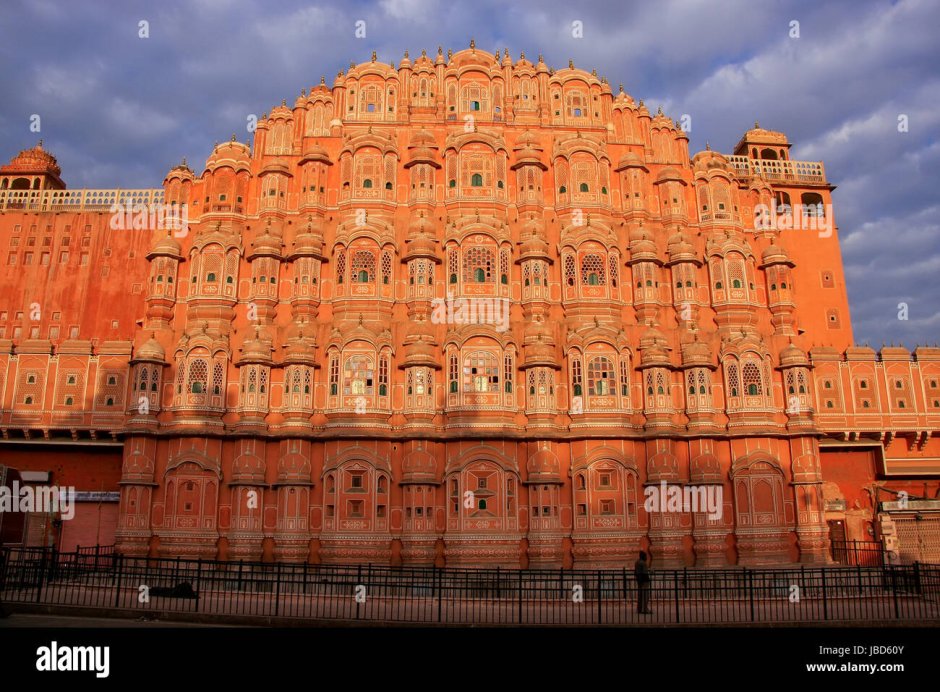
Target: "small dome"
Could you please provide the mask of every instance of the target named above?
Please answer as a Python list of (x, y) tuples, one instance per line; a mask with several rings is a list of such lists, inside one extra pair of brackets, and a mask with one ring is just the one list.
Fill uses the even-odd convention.
[(791, 342), (784, 348), (780, 352), (780, 367), (804, 366), (805, 367), (809, 365), (808, 357), (806, 353)]
[(43, 149), (41, 139), (35, 147), (21, 151), (11, 159), (10, 163), (0, 169), (1, 173), (46, 173), (57, 177), (62, 173), (55, 157)]
[(315, 142), (311, 142), (305, 146), (302, 157), (299, 162), (302, 165), (308, 162), (317, 162), (324, 163), (332, 166), (332, 162), (326, 149)]
[(152, 336), (137, 349), (132, 360), (136, 362), (141, 361), (156, 363), (165, 363), (165, 350), (152, 334)]
[(530, 482), (555, 483), (561, 482), (560, 465), (557, 455), (549, 449), (544, 448), (537, 451), (528, 458), (526, 466)]
[(280, 257), (282, 253), (283, 245), (281, 237), (275, 233), (269, 220), (261, 235), (255, 238), (251, 244), (251, 250), (248, 254), (248, 260), (261, 256), (269, 256)]
[(417, 447), (405, 455), (402, 464), (402, 483), (437, 483), (437, 466), (434, 457), (423, 447)]
[(237, 365), (252, 363), (265, 363), (270, 364), (272, 360), (272, 350), (270, 344), (260, 338), (260, 327), (256, 326), (254, 335), (243, 342), (242, 349), (242, 354), (238, 361)]
[(793, 267), (793, 262), (791, 261), (787, 252), (784, 248), (775, 244), (770, 244), (761, 254), (762, 262), (762, 266), (766, 266), (776, 264), (787, 264)]
[(181, 258), (181, 244), (169, 233), (160, 238), (154, 245), (147, 256), (148, 260), (158, 256), (167, 256), (177, 258)]
[(237, 171), (250, 169), (251, 152), (249, 146), (235, 140), (233, 135), (232, 140), (216, 145), (206, 162), (206, 169), (212, 171), (223, 166), (227, 166), (232, 168)]

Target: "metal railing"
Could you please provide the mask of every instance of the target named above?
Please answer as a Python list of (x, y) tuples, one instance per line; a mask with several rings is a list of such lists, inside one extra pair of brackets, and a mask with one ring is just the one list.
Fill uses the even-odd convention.
[(0, 597), (7, 606), (19, 603), (102, 608), (137, 617), (146, 612), (171, 617), (173, 613), (197, 613), (209, 616), (256, 616), (316, 620), (462, 624), (585, 625), (764, 623), (842, 621), (877, 621), (940, 622), (940, 566), (923, 564), (877, 567), (830, 567), (786, 569), (654, 570), (649, 588), (652, 614), (637, 613), (638, 588), (631, 570), (512, 570), (356, 565), (350, 566), (138, 558), (87, 549), (65, 554), (43, 549), (0, 548)]
[(874, 541), (869, 542), (852, 540), (854, 541), (830, 541), (831, 558), (839, 564), (851, 566), (878, 567), (885, 565), (885, 548), (882, 542)]

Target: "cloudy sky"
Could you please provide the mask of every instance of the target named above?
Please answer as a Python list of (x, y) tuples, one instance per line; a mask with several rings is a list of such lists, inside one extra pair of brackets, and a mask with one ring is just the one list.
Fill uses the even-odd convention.
[[(214, 142), (235, 134), (245, 142), (248, 115), (267, 111), (286, 97), (291, 104), (300, 91), (377, 52), (380, 60), (399, 62), (404, 50), (464, 49), (472, 36), (479, 47), (534, 58), (542, 52), (548, 65), (592, 68), (654, 109), (661, 104), (669, 117), (691, 116), (691, 151), (710, 146), (727, 153), (752, 123), (786, 132), (794, 144), (793, 159), (824, 160), (829, 180), (839, 186), (833, 196), (845, 263), (856, 341), (873, 345), (940, 343), (940, 205), (936, 189), (940, 177), (940, 3), (928, 0), (835, 2), (663, 1), (606, 0), (582, 5), (566, 0), (529, 2), (402, 0), (318, 3), (264, 0), (164, 0), (158, 3), (39, 0), (4, 0), (0, 9), (0, 159), (5, 161), (41, 136), (59, 161), (69, 187), (158, 187), (168, 169), (186, 155), (195, 168), (202, 165)], [(41, 134), (30, 132), (31, 116), (40, 115)], [(900, 321), (898, 303), (908, 304), (909, 319)], [(365, 21), (365, 38), (356, 38), (356, 22)], [(575, 21), (583, 23), (583, 38), (572, 36)], [(149, 38), (141, 38), (140, 21), (148, 22)], [(899, 133), (900, 116), (908, 125)]]

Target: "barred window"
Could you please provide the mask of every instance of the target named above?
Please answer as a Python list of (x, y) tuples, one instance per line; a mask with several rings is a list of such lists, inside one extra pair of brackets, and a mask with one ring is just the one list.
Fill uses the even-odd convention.
[(330, 391), (330, 395), (337, 395), (338, 391), (339, 373), (339, 365), (337, 355), (332, 355), (330, 362), (330, 375), (329, 373)]
[(622, 356), (620, 365), (621, 383), (621, 394), (624, 398), (629, 396), (629, 381), (628, 364), (625, 356)]
[(456, 393), (458, 390), (458, 359), (456, 354), (451, 354), (449, 358), (449, 385), (451, 393)]
[(338, 285), (343, 283), (346, 270), (346, 255), (344, 251), (340, 251), (337, 256), (336, 269), (336, 278)]
[(379, 362), (379, 396), (387, 396), (388, 392), (388, 359), (384, 355)]
[(513, 363), (511, 354), (506, 354), (504, 358), (504, 388), (506, 393), (512, 393), (513, 373)]
[(572, 361), (572, 380), (574, 396), (582, 396), (582, 371), (580, 359), (576, 359)]

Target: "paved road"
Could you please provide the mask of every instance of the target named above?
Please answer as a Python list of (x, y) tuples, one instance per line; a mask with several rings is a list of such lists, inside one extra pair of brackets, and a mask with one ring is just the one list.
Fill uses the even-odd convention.
[(175, 621), (146, 620), (142, 619), (81, 617), (53, 614), (12, 613), (8, 618), (0, 618), (0, 628), (152, 628), (168, 628), (191, 627), (200, 628), (220, 626), (206, 624)]

